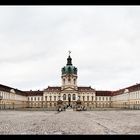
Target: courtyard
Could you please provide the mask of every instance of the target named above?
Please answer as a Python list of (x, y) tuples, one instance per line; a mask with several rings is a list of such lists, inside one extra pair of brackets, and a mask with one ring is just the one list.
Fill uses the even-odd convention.
[(76, 134), (86, 135), (90, 134), (91, 135), (104, 134), (102, 135), (131, 134), (140, 134), (140, 111), (138, 110), (125, 110), (97, 111), (80, 111), (82, 112), (74, 111), (65, 111), (61, 112), (51, 111), (10, 111), (6, 110), (8, 111), (0, 111), (0, 133), (1, 135), (18, 134), (26, 135), (30, 134), (51, 135), (78, 135)]

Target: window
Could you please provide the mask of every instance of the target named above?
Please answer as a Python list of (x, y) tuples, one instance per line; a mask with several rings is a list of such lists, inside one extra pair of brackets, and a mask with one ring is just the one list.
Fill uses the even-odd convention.
[(89, 96), (87, 96), (87, 101), (89, 101)]
[(70, 76), (68, 79), (69, 82), (71, 82)]
[(31, 101), (33, 101), (33, 98), (31, 96)]
[(85, 98), (83, 95), (83, 102)]
[(63, 100), (66, 100), (66, 94), (63, 95)]
[(78, 96), (79, 101), (80, 100), (80, 96)]
[(71, 94), (68, 95), (68, 100), (71, 100)]
[(40, 101), (40, 97), (38, 97), (38, 101)]
[(75, 94), (73, 94), (73, 100), (76, 100)]
[(61, 97), (61, 96), (59, 94), (58, 99), (59, 101)]
[(54, 96), (54, 101), (56, 101), (56, 96)]
[(92, 102), (93, 100), (93, 95), (92, 97)]
[(74, 84), (76, 84), (76, 79), (74, 79)]
[(45, 96), (45, 101), (47, 101), (47, 96)]
[(34, 101), (36, 101), (36, 97), (34, 97)]
[(50, 102), (52, 98), (52, 97), (51, 95), (50, 98)]

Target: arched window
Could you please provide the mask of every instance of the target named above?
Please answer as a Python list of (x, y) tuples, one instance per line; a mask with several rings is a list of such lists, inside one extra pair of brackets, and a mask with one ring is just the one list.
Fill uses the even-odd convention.
[(71, 100), (71, 94), (68, 95), (68, 100)]
[(76, 79), (74, 79), (74, 84), (76, 84)]
[(89, 101), (89, 96), (87, 96), (87, 101)]
[(83, 95), (83, 102), (85, 98)]
[(93, 95), (92, 97), (92, 102), (93, 100)]
[(65, 84), (65, 79), (63, 79), (63, 84)]
[(50, 102), (52, 98), (52, 97), (51, 95), (50, 98)]
[(76, 100), (75, 94), (73, 94), (73, 100)]
[(71, 82), (70, 76), (68, 79), (69, 82)]
[(74, 74), (77, 74), (77, 68), (74, 67)]
[(54, 101), (56, 101), (56, 96), (54, 96)]
[(78, 96), (79, 101), (80, 100), (80, 96)]
[(71, 67), (68, 67), (68, 72), (70, 75), (71, 71)]
[(63, 95), (63, 100), (66, 100), (66, 94)]

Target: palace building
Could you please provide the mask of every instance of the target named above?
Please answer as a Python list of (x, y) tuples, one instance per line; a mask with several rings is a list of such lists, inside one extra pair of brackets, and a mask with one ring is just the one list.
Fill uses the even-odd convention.
[(70, 55), (70, 53), (67, 59), (67, 64), (61, 70), (61, 78), (62, 82), (61, 86), (56, 87), (50, 86), (49, 86), (45, 89), (41, 91), (40, 90), (36, 91), (23, 91), (10, 87), (3, 85), (0, 84), (0, 109), (17, 109), (36, 108), (46, 110), (57, 110), (60, 108), (63, 110), (70, 108), (77, 110), (79, 109), (84, 110), (93, 110), (96, 108), (117, 108), (136, 109), (140, 109), (140, 84), (138, 84), (125, 88), (115, 91), (101, 91), (97, 90), (97, 91), (93, 88), (89, 86), (78, 86), (78, 81), (77, 83), (78, 75), (78, 70), (72, 63), (72, 59)]

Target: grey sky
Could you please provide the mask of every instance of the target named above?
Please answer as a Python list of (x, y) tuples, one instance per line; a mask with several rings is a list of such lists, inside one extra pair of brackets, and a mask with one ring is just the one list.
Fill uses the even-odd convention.
[(78, 68), (78, 86), (91, 86), (97, 90), (114, 90), (132, 85), (140, 82), (139, 76), (140, 74), (140, 19), (140, 6), (1, 6), (0, 9), (0, 83), (6, 85), (23, 90), (35, 90), (47, 88), (47, 86), (61, 86), (61, 68), (66, 64), (66, 60), (68, 56), (68, 50), (72, 51), (71, 55), (73, 64)]

